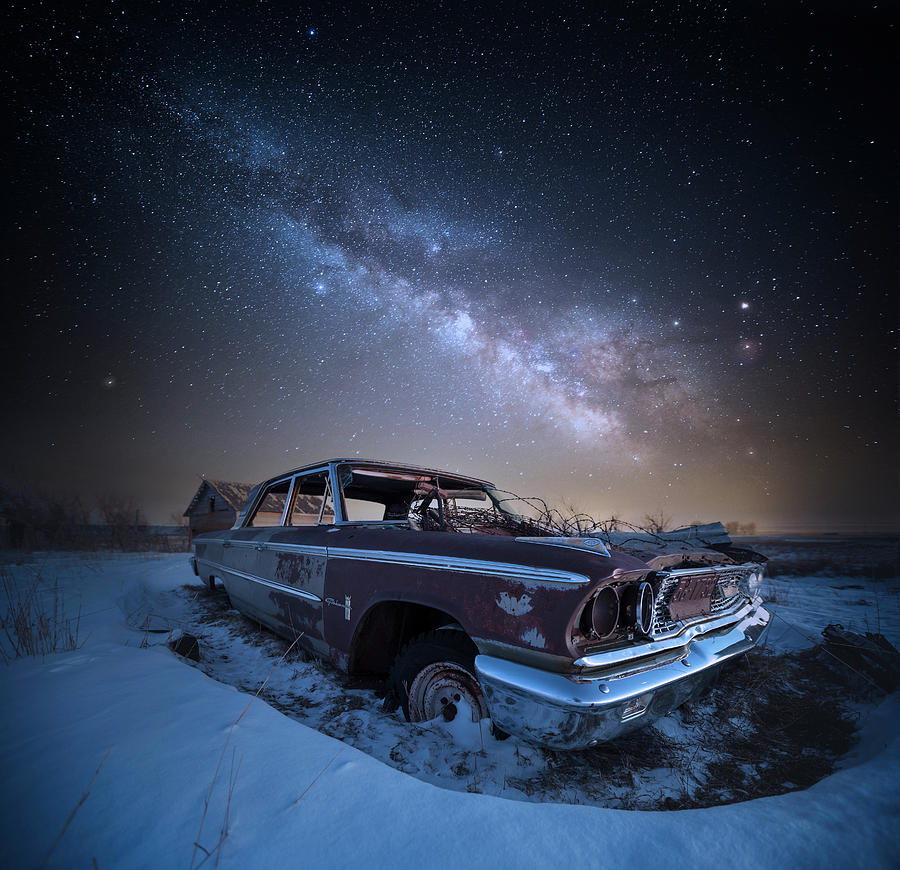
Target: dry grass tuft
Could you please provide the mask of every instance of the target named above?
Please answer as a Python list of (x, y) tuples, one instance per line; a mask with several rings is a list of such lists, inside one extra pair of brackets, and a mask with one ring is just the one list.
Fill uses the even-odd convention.
[(857, 729), (856, 704), (872, 700), (872, 687), (818, 647), (796, 653), (778, 656), (762, 653), (751, 656), (725, 671), (705, 704), (703, 729), (717, 754), (706, 766), (704, 782), (693, 798), (692, 806), (703, 807), (783, 793), (809, 787), (832, 772), (835, 762), (853, 746)]
[(4, 608), (0, 615), (0, 628), (5, 638), (5, 643), (0, 643), (0, 657), (7, 663), (15, 659), (27, 656), (42, 656), (61, 651), (73, 651), (80, 646), (79, 639), (81, 608), (80, 603), (76, 616), (67, 617), (64, 598), (57, 582), (49, 591), (38, 576), (26, 586), (18, 584), (8, 570), (0, 568), (0, 584), (5, 601)]

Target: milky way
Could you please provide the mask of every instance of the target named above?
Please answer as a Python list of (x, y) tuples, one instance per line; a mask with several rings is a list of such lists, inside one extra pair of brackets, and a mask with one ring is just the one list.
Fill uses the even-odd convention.
[(16, 202), (6, 238), (8, 271), (21, 289), (15, 306), (17, 328), (5, 345), (8, 394), (22, 411), (3, 435), (9, 484), (98, 491), (127, 488), (160, 516), (189, 499), (196, 473), (252, 481), (290, 466), (343, 454), (383, 457), (470, 471), (505, 486), (608, 514), (663, 510), (679, 519), (741, 519), (782, 526), (883, 524), (895, 515), (893, 480), (878, 471), (892, 462), (896, 336), (893, 147), (883, 112), (895, 19), (890, 11), (786, 9), (782, 19), (714, 8), (661, 13), (641, 4), (605, 14), (504, 19), (453, 12), (274, 7), (178, 13), (112, 3), (101, 13), (48, 8), (10, 20), (19, 40), (14, 58)]

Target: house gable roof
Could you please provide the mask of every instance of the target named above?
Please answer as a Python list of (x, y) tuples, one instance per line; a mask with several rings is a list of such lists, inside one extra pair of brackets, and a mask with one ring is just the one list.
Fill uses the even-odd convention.
[(189, 517), (208, 488), (221, 498), (239, 514), (251, 492), (253, 485), (239, 482), (208, 479), (204, 479), (195, 494), (192, 500), (183, 515)]

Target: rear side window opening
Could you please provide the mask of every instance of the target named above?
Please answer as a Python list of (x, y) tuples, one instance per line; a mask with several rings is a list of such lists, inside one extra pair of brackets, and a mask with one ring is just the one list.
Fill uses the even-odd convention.
[(250, 527), (263, 527), (280, 526), (291, 485), (291, 478), (271, 484), (265, 491), (246, 524)]

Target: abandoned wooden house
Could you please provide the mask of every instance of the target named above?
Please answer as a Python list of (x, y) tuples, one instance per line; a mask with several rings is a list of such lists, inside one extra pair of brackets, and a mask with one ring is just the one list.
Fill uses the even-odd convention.
[(252, 490), (253, 485), (236, 482), (207, 479), (203, 479), (191, 502), (183, 515), (188, 518), (189, 537), (193, 540), (194, 534), (231, 528)]

